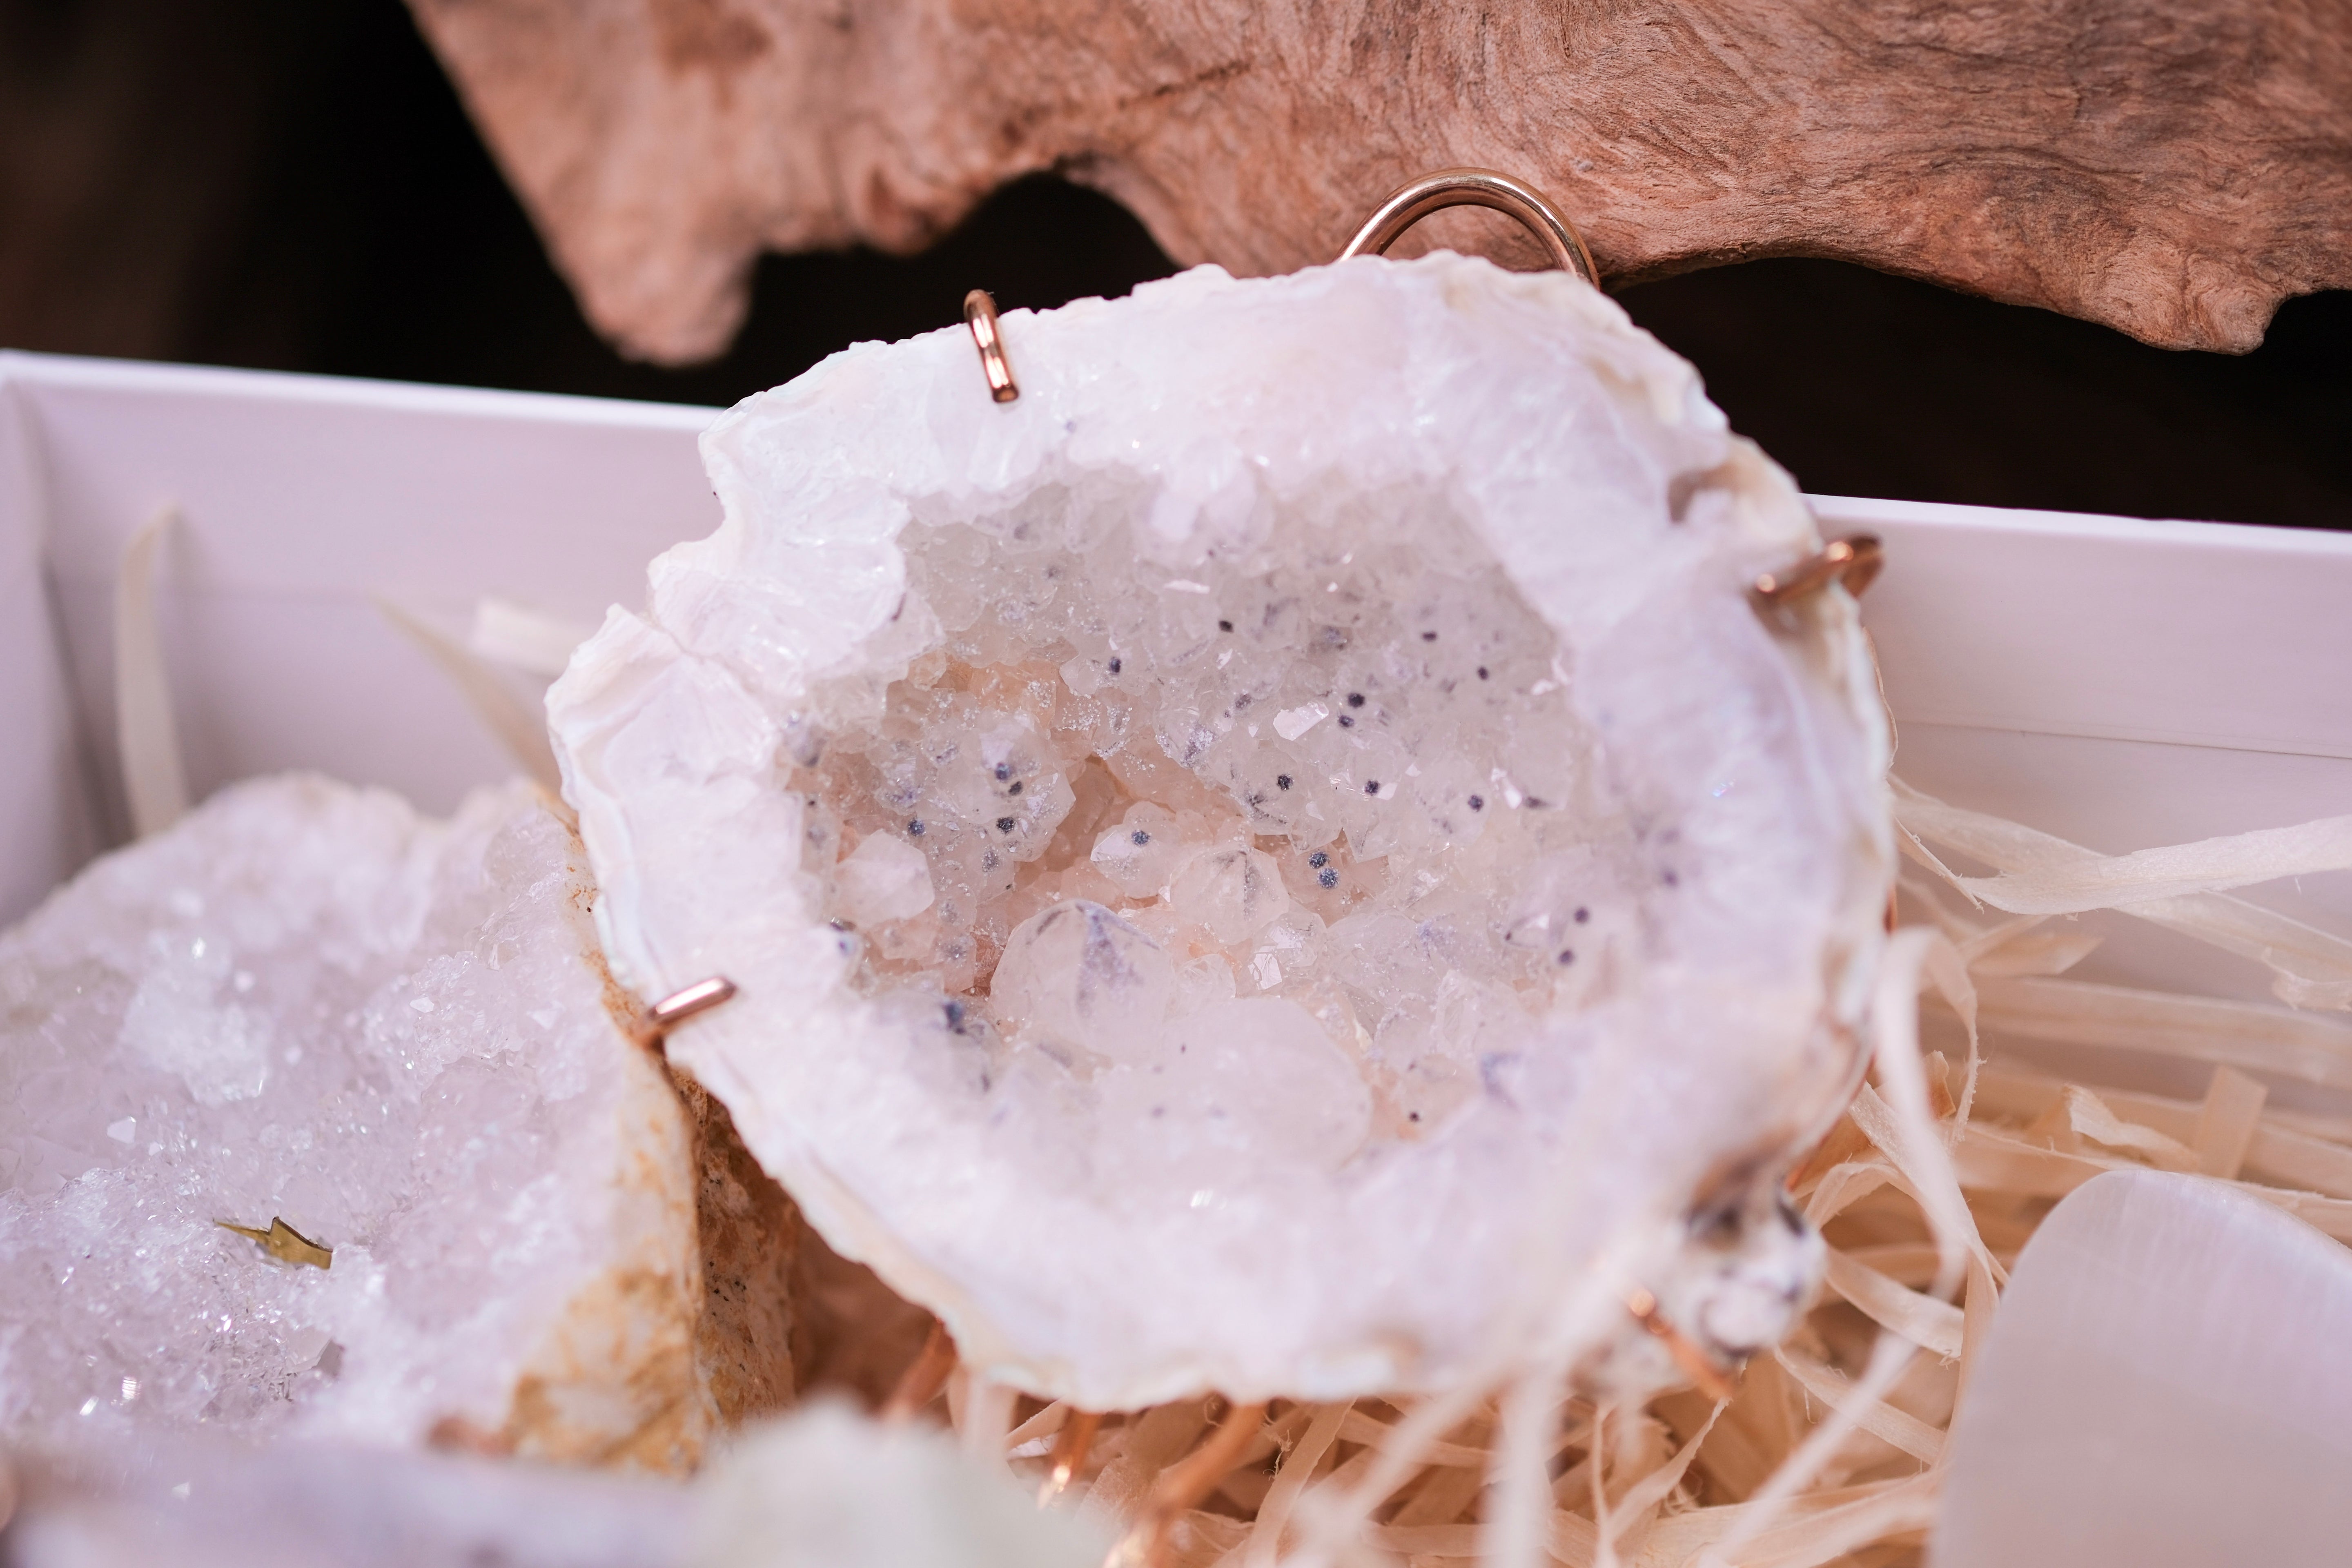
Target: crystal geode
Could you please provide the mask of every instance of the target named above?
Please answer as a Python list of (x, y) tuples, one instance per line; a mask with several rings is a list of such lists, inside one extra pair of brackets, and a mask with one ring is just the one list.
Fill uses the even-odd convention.
[[(575, 838), (527, 784), (477, 794), (448, 824), (423, 820), (389, 794), (291, 775), (225, 790), (173, 829), (99, 861), (0, 940), (0, 1439), (62, 1451), (197, 1426), (254, 1438), (302, 1436), (408, 1445), (435, 1436), (548, 1456), (682, 1468), (698, 1456), (714, 1412), (695, 1354), (701, 1300), (692, 1131), (659, 1063), (617, 1023), (587, 909), (594, 894)], [(280, 1260), (216, 1220), (266, 1229), (278, 1218), (332, 1250), (329, 1268)]]
[(648, 995), (724, 973), (741, 994), (670, 1042), (830, 1242), (943, 1317), (977, 1371), (1097, 1409), (1217, 1389), (1238, 1398), (1441, 1388), (1535, 1333), (1564, 1284), (1601, 1260), (1703, 1342), (1736, 1353), (1787, 1324), (1810, 1254), (1773, 1199), (1786, 1163), (1851, 1089), (1891, 868), (1885, 724), (1853, 602), (1839, 589), (1777, 612), (1752, 602), (1748, 584), (1821, 546), (1795, 488), (1705, 401), (1696, 374), (1587, 285), (1440, 255), (1240, 281), (1207, 267), (1106, 301), (1003, 320), (1022, 395), (993, 405), (961, 331), (853, 349), (725, 416), (703, 439), (724, 523), (655, 562), (646, 612), (614, 612), (550, 696), (558, 756), (604, 895), (594, 915), (615, 971)]

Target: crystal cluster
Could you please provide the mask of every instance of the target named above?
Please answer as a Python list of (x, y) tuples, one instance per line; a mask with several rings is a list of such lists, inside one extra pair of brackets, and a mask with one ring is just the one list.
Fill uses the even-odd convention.
[[(56, 1449), (198, 1426), (253, 1437), (299, 1434), (403, 1444), (454, 1436), (551, 1456), (620, 1458), (671, 1468), (695, 1457), (709, 1421), (692, 1346), (699, 1297), (688, 1127), (658, 1064), (615, 1023), (586, 907), (593, 896), (576, 840), (532, 788), (478, 794), (447, 824), (421, 820), (395, 796), (292, 775), (226, 790), (174, 829), (97, 862), (0, 942), (0, 1437)], [(332, 1252), (327, 1268), (283, 1259), (216, 1221), (267, 1231), (277, 1219)]]
[[(1418, 1136), (1474, 1091), (1476, 1053), (1508, 1048), (1559, 1001), (1606, 995), (1638, 914), (1605, 857), (1638, 857), (1570, 697), (1557, 638), (1459, 524), (1433, 506), (1353, 507), (1346, 517), (1302, 522), (1255, 553), (1203, 561), (1189, 577), (1140, 555), (1127, 510), (1052, 490), (1014, 510), (995, 549), (971, 526), (908, 531), (908, 585), (940, 621), (940, 640), (894, 685), (877, 725), (839, 727), (796, 778), (810, 793), (812, 868), (822, 872), (845, 842), (834, 889), (836, 919), (861, 937), (868, 990), (911, 986), (955, 999), (963, 1029), (1060, 1051), (1159, 1058), (1153, 1026), (1217, 1007), (1209, 1033), (1258, 1040), (1263, 1059), (1295, 1058), (1299, 1104), (1264, 1104), (1269, 1131), (1315, 1122), (1336, 1092), (1355, 1135), (1317, 1132), (1326, 1167), (1354, 1153), (1375, 1106), (1381, 1137)], [(1438, 1008), (1479, 1017), (1479, 1032), (1438, 1026)], [(1443, 943), (1444, 973), (1432, 974), (1427, 950)]]
[(604, 897), (596, 918), (618, 972), (646, 991), (723, 970), (743, 996), (671, 1042), (831, 1242), (946, 1317), (968, 1359), (1024, 1386), (1102, 1409), (1195, 1390), (1327, 1396), (1444, 1383), (1536, 1322), (1597, 1258), (1667, 1288), (1694, 1209), (1726, 1170), (1767, 1182), (1848, 1084), (1889, 871), (1883, 724), (1851, 603), (1834, 592), (1788, 613), (1759, 611), (1747, 584), (1819, 545), (1787, 478), (1727, 432), (1689, 370), (1583, 285), (1443, 256), (1238, 282), (1207, 268), (1110, 302), (1004, 318), (1023, 397), (990, 404), (960, 333), (856, 349), (731, 413), (704, 440), (727, 521), (656, 562), (646, 615), (614, 612), (550, 695), (554, 740)]

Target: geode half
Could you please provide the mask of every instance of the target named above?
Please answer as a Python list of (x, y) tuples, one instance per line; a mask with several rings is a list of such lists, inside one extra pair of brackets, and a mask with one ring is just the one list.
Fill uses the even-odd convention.
[[(0, 1439), (68, 1452), (198, 1427), (253, 1440), (302, 1436), (402, 1446), (433, 1441), (671, 1470), (691, 1468), (719, 1415), (707, 1370), (693, 1131), (657, 1058), (629, 1033), (586, 911), (595, 894), (575, 837), (529, 784), (478, 793), (449, 823), (421, 819), (397, 796), (296, 774), (232, 786), (169, 831), (100, 859), (0, 940)], [(271, 1252), (217, 1221), (267, 1232), (277, 1220), (327, 1249), (326, 1268)]]
[(1789, 1321), (1807, 1255), (1771, 1203), (1772, 1183), (1851, 1089), (1891, 867), (1885, 723), (1853, 602), (1834, 588), (1789, 611), (1759, 606), (1748, 585), (1821, 545), (1795, 488), (1705, 400), (1695, 373), (1584, 284), (1444, 255), (1238, 282), (1214, 268), (1002, 323), (1022, 395), (993, 405), (961, 331), (851, 350), (725, 416), (703, 440), (724, 523), (656, 562), (645, 613), (614, 612), (550, 696), (558, 754), (604, 895), (595, 916), (615, 971), (648, 995), (722, 972), (742, 990), (670, 1044), (831, 1243), (944, 1318), (977, 1371), (1097, 1409), (1196, 1393), (1320, 1397), (1445, 1386), (1534, 1332), (1562, 1285), (1603, 1262), (1711, 1342), (1736, 1350)]

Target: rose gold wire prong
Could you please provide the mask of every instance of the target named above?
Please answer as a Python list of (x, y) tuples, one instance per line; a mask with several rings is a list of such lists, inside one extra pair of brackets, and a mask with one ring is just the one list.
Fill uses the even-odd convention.
[(1386, 199), (1337, 258), (1342, 262), (1360, 254), (1382, 255), (1412, 225), (1432, 213), (1455, 205), (1481, 205), (1514, 217), (1541, 243), (1556, 267), (1598, 286), (1598, 273), (1587, 247), (1570, 222), (1549, 198), (1525, 183), (1496, 171), (1473, 166), (1440, 170), (1402, 185)]
[(647, 1011), (647, 1026), (654, 1035), (663, 1034), (686, 1020), (731, 999), (737, 993), (737, 986), (724, 976), (714, 975), (687, 987), (656, 1003)]
[(1143, 1517), (1113, 1549), (1104, 1568), (1164, 1568), (1169, 1557), (1171, 1534), (1176, 1522), (1208, 1496), (1231, 1469), (1263, 1426), (1266, 1405), (1260, 1403), (1232, 1407), (1223, 1423), (1192, 1453), (1161, 1473), (1151, 1492)]
[(976, 343), (992, 399), (1001, 405), (1016, 400), (1020, 395), (1004, 350), (994, 301), (987, 290), (975, 289), (968, 292), (964, 303), (964, 318)]
[(1654, 1294), (1637, 1286), (1625, 1297), (1628, 1310), (1646, 1331), (1660, 1340), (1677, 1366), (1703, 1394), (1717, 1403), (1730, 1399), (1737, 1390), (1730, 1378), (1695, 1343), (1661, 1315)]
[(1038, 1492), (1037, 1506), (1044, 1509), (1061, 1495), (1084, 1466), (1094, 1439), (1102, 1423), (1102, 1414), (1072, 1409), (1065, 1419), (1051, 1453), (1049, 1471)]
[(1819, 552), (1783, 573), (1759, 574), (1753, 585), (1757, 596), (1769, 606), (1781, 606), (1826, 588), (1833, 581), (1843, 584), (1848, 593), (1858, 598), (1877, 576), (1885, 562), (1882, 542), (1875, 535), (1857, 534), (1833, 541)]
[(919, 1413), (939, 1394), (958, 1363), (958, 1352), (943, 1322), (934, 1319), (923, 1347), (915, 1361), (905, 1370), (882, 1410), (881, 1418), (887, 1422), (903, 1421)]
[(326, 1270), (331, 1268), (332, 1250), (302, 1236), (280, 1217), (274, 1216), (268, 1229), (248, 1226), (224, 1220), (215, 1220), (215, 1225), (254, 1241), (271, 1256), (283, 1262), (307, 1264)]

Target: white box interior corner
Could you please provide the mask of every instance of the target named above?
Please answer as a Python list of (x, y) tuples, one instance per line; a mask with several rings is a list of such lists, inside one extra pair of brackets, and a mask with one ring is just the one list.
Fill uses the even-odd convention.
[(158, 607), (192, 795), (254, 773), (303, 767), (396, 789), (430, 811), (447, 812), (471, 786), (511, 773), (512, 764), (424, 653), (386, 621), (378, 599), (457, 620), (483, 595), (499, 595), (591, 626), (611, 603), (639, 601), (646, 562), (667, 543), (709, 531), (719, 516), (695, 448), (708, 409), (0, 353), (0, 704), (21, 743), (0, 752), (7, 838), (0, 843), (0, 920), (12, 920), (98, 847), (121, 840), (127, 821), (114, 743), (112, 597), (118, 559), (132, 531), (166, 506), (180, 513), (163, 551)]

